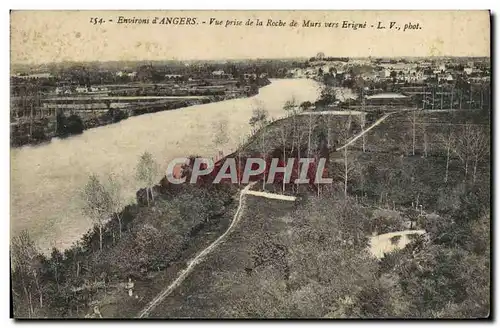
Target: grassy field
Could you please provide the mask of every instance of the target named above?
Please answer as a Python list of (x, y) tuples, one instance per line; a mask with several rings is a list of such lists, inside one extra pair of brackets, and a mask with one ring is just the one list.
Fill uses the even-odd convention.
[[(336, 144), (340, 144), (343, 138), (353, 136), (361, 131), (360, 123), (356, 116), (314, 115), (310, 116), (306, 115), (297, 115), (297, 116), (276, 120), (263, 128), (256, 131), (242, 149), (241, 154), (244, 156), (250, 156), (256, 153), (261, 153), (262, 149), (266, 149), (269, 154), (276, 150), (280, 150), (285, 146), (287, 151), (291, 151), (293, 138), (293, 146), (296, 151), (298, 143), (302, 150), (307, 151), (309, 132), (309, 126), (311, 126), (311, 152), (316, 150), (319, 138), (323, 137), (325, 140), (329, 140), (332, 147)], [(349, 120), (351, 120), (351, 126), (346, 136), (340, 135), (339, 131), (343, 130)], [(330, 135), (327, 134), (330, 129)]]
[[(456, 156), (452, 156), (449, 165), (448, 181), (444, 181), (446, 162), (441, 143), (437, 141), (443, 133), (443, 124), (452, 126), (458, 135), (465, 123), (479, 124), (488, 131), (489, 118), (479, 112), (469, 113), (419, 113), (419, 123), (426, 126), (428, 154), (423, 156), (423, 131), (417, 127), (416, 154), (412, 155), (409, 149), (401, 146), (411, 128), (408, 113), (396, 114), (379, 126), (373, 129), (366, 139), (367, 151), (363, 153), (359, 141), (348, 150), (349, 161), (355, 163), (357, 167), (349, 178), (349, 194), (355, 197), (364, 210), (357, 214), (366, 219), (365, 233), (383, 233), (398, 229), (403, 230), (409, 228), (402, 225), (409, 219), (408, 212), (412, 205), (422, 205), (423, 213), (438, 213), (445, 214), (458, 208), (461, 201), (460, 194), (466, 185), (482, 186), (475, 189), (480, 199), (489, 199), (490, 167), (488, 158), (484, 158), (478, 168), (476, 182), (472, 181), (471, 173), (465, 178), (462, 164)], [(268, 304), (276, 309), (245, 309), (251, 314), (254, 310), (256, 316), (267, 314), (286, 315), (279, 307), (285, 300), (272, 299), (273, 290), (282, 287), (261, 285), (269, 282), (253, 275), (256, 256), (261, 248), (272, 249), (291, 233), (291, 228), (296, 222), (291, 221), (290, 213), (300, 208), (300, 204), (248, 196), (245, 215), (236, 231), (190, 275), (185, 282), (157, 307), (150, 316), (157, 318), (214, 317), (229, 317), (240, 316), (241, 312), (232, 312), (237, 304), (257, 304), (253, 297), (271, 298)], [(264, 132), (270, 141), (269, 147), (279, 147), (282, 128), (289, 125), (291, 118), (272, 123)], [(343, 152), (331, 151), (330, 155), (332, 172), (341, 171), (343, 166)], [(245, 148), (247, 155), (259, 151), (260, 130)], [(270, 289), (269, 295), (260, 294), (245, 295), (247, 286), (256, 286), (260, 289)], [(342, 131), (335, 129), (345, 123), (345, 117), (334, 117), (336, 125), (332, 124), (332, 137), (341, 135)], [(314, 117), (315, 127), (325, 127), (324, 117)], [(309, 117), (300, 117), (298, 126), (307, 127)], [(322, 133), (320, 128), (314, 128), (313, 139)], [(336, 178), (334, 184), (342, 189), (343, 180)], [(357, 127), (354, 123), (348, 136), (354, 136)], [(277, 271), (268, 271), (265, 275), (274, 276)], [(386, 218), (379, 222), (373, 221), (377, 218)], [(340, 191), (337, 198), (343, 198)], [(417, 223), (413, 228), (421, 228)], [(365, 260), (364, 265), (372, 262)], [(315, 313), (313, 309), (309, 309), (310, 313)]]
[[(384, 203), (408, 206), (419, 203), (429, 210), (437, 210), (450, 202), (451, 195), (466, 184), (473, 182), (472, 165), (472, 159), (470, 159), (468, 176), (465, 176), (464, 163), (451, 149), (448, 171), (448, 178), (445, 182), (446, 168), (446, 145), (443, 143), (452, 131), (455, 142), (461, 138), (466, 123), (471, 124), (480, 129), (487, 135), (490, 131), (489, 122), (489, 117), (482, 112), (426, 113), (418, 113), (416, 129), (415, 156), (413, 154), (411, 113), (398, 114), (390, 117), (382, 124), (374, 128), (366, 137), (366, 146), (367, 152), (363, 153), (359, 141), (351, 149), (350, 155), (353, 161), (359, 164), (355, 173), (351, 192), (361, 195), (365, 194), (373, 200), (379, 200)], [(489, 186), (490, 174), (489, 152), (487, 150), (478, 165), (475, 185)], [(425, 147), (427, 147), (427, 155), (425, 156)]]
[(166, 269), (156, 272), (150, 273), (147, 277), (134, 279), (135, 286), (134, 293), (138, 298), (128, 296), (128, 292), (125, 286), (125, 280), (122, 287), (111, 289), (103, 292), (101, 296), (97, 296), (96, 299), (100, 299), (100, 310), (104, 318), (122, 318), (126, 317), (131, 318), (135, 317), (143, 307), (167, 285), (176, 278), (180, 270), (186, 267), (187, 261), (200, 251), (209, 245), (223, 233), (227, 228), (236, 210), (236, 204), (231, 204), (220, 219), (221, 220), (211, 222), (193, 235), (188, 246), (183, 251), (178, 259), (170, 264)]
[(202, 262), (196, 268), (180, 287), (168, 297), (151, 313), (150, 317), (157, 318), (193, 318), (231, 316), (223, 310), (229, 306), (232, 300), (226, 299), (216, 291), (220, 288), (238, 290), (238, 279), (227, 278), (227, 286), (217, 286), (212, 283), (221, 277), (234, 275), (234, 278), (247, 275), (247, 269), (252, 267), (253, 260), (252, 255), (256, 247), (266, 240), (271, 241), (279, 234), (286, 232), (287, 224), (286, 215), (294, 209), (294, 203), (255, 197), (248, 195), (245, 212), (238, 227), (229, 237), (227, 241), (221, 245)]

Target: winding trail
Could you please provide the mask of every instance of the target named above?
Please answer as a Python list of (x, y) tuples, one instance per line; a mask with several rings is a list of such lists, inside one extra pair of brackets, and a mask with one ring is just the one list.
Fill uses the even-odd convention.
[[(294, 201), (295, 197), (264, 192), (252, 191), (250, 189), (257, 181), (251, 183), (241, 190), (239, 198), (239, 205), (231, 223), (227, 230), (211, 244), (188, 262), (188, 266), (182, 270), (176, 279), (146, 305), (139, 313), (136, 318), (142, 318), (146, 317), (168, 296), (180, 285), (193, 270), (197, 264), (203, 261), (205, 256), (215, 249), (218, 245), (222, 243), (227, 236), (233, 231), (241, 219), (245, 202), (245, 195), (249, 194), (255, 196), (290, 201)], [(337, 149), (337, 151), (347, 147), (373, 128), (381, 123), (394, 112), (390, 112), (381, 117), (368, 128), (357, 135), (345, 144)], [(335, 112), (321, 112), (314, 115), (322, 115), (326, 114), (335, 115), (339, 114)]]
[[(381, 123), (391, 115), (396, 113), (398, 112), (389, 112), (383, 116), (375, 122), (368, 128), (364, 130), (359, 134), (354, 137), (345, 144), (342, 146), (337, 148), (336, 151), (337, 151), (341, 150), (355, 142), (357, 140), (373, 128), (380, 124)], [(423, 110), (411, 108), (408, 109), (404, 109), (397, 111), (400, 112), (410, 112), (415, 111), (423, 113), (449, 112), (454, 112), (458, 110), (449, 109), (437, 110)], [(321, 114), (326, 114), (337, 115), (337, 112), (330, 111), (330, 112), (327, 111), (323, 112), (317, 112)], [(357, 111), (351, 111), (355, 113)]]
[(242, 216), (245, 202), (245, 195), (249, 193), (250, 189), (256, 182), (256, 181), (247, 185), (245, 188), (241, 190), (239, 198), (239, 205), (231, 223), (227, 230), (218, 238), (216, 240), (188, 262), (188, 266), (182, 270), (176, 279), (168, 286), (148, 303), (139, 313), (136, 318), (143, 318), (148, 316), (151, 311), (155, 309), (157, 305), (161, 303), (173, 290), (178, 287), (193, 270), (197, 264), (203, 261), (205, 256), (215, 249), (218, 245), (222, 243), (227, 236), (233, 231), (240, 220)]

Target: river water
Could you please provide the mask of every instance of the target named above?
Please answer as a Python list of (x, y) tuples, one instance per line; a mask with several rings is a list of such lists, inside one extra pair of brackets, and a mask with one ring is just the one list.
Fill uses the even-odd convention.
[[(45, 253), (53, 247), (64, 249), (80, 238), (91, 227), (92, 222), (82, 214), (80, 193), (90, 174), (96, 174), (102, 179), (106, 179), (108, 174), (113, 173), (121, 184), (126, 203), (135, 202), (135, 192), (142, 186), (135, 180), (135, 169), (139, 156), (145, 151), (149, 151), (164, 170), (169, 160), (190, 155), (213, 156), (221, 149), (226, 153), (234, 150), (251, 129), (248, 123), (253, 109), (258, 105), (264, 106), (272, 117), (279, 117), (284, 115), (283, 104), (293, 95), (298, 102), (317, 100), (319, 85), (312, 80), (302, 79), (272, 80), (270, 85), (260, 89), (259, 94), (250, 98), (237, 99), (133, 117), (115, 124), (87, 130), (82, 134), (64, 139), (54, 138), (50, 143), (36, 146), (27, 146), (11, 149), (11, 237), (16, 235), (25, 228)], [(215, 127), (218, 122), (226, 122), (228, 134), (228, 141), (223, 147), (216, 147), (214, 140)]]

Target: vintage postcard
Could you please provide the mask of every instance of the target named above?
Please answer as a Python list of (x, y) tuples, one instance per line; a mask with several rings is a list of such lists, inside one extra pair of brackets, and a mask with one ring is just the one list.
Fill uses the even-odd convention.
[(491, 102), (490, 11), (11, 11), (10, 130), (11, 180), (10, 209), (11, 299), (14, 318), (222, 318), (324, 318), (334, 319), (355, 318), (490, 318), (491, 307)]

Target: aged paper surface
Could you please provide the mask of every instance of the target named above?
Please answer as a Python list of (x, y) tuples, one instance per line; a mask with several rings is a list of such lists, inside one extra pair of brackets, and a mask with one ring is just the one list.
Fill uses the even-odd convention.
[(491, 110), (490, 15), (489, 11), (11, 11), (11, 264), (13, 314), (14, 318), (485, 318), (490, 315), (490, 114)]

